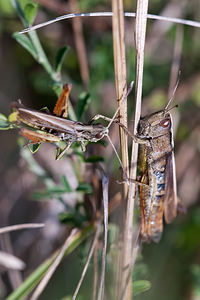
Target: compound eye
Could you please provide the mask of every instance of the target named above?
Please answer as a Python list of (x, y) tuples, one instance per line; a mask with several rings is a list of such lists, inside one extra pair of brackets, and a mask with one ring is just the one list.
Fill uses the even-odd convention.
[(171, 120), (168, 118), (163, 120), (160, 122), (160, 124), (163, 128), (167, 128), (171, 126)]
[(100, 139), (103, 138), (103, 134), (100, 132), (95, 135), (96, 139)]

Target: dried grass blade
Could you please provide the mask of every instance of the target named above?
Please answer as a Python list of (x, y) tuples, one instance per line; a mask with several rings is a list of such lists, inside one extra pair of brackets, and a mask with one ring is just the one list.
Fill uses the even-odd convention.
[[(63, 15), (48, 21), (29, 27), (24, 29), (17, 33), (22, 34), (23, 34), (49, 25), (63, 20), (79, 17), (112, 17), (114, 13), (110, 12), (92, 12), (88, 13), (74, 13)], [(159, 20), (169, 22), (186, 25), (188, 26), (200, 28), (200, 22), (196, 21), (179, 18), (164, 16), (157, 15), (151, 14), (147, 14), (148, 19)], [(135, 18), (136, 14), (137, 13), (131, 12), (125, 12), (124, 15), (126, 17), (130, 17)]]
[(102, 171), (102, 180), (103, 198), (103, 202), (104, 220), (104, 239), (102, 253), (102, 262), (101, 267), (100, 282), (98, 294), (97, 300), (102, 300), (104, 299), (105, 281), (105, 276), (106, 258), (107, 245), (108, 229), (108, 188), (109, 180), (105, 173)]
[(92, 256), (94, 252), (95, 246), (99, 236), (101, 228), (101, 223), (99, 220), (99, 224), (98, 222), (97, 227), (94, 238), (91, 245), (86, 262), (83, 270), (79, 281), (75, 291), (73, 295), (72, 300), (75, 300), (79, 291), (81, 285), (85, 276), (87, 270)]
[(28, 229), (41, 228), (45, 226), (45, 224), (41, 223), (30, 223), (28, 224), (20, 224), (16, 225), (8, 226), (1, 228), (0, 229), (0, 234), (9, 232), (14, 231), (26, 229)]
[[(126, 68), (126, 56), (125, 52), (124, 29), (124, 19), (123, 0), (112, 0), (112, 7), (113, 13), (112, 24), (113, 42), (114, 60), (115, 78), (115, 82), (117, 99), (119, 100), (118, 105), (119, 106), (124, 96), (127, 92)], [(122, 157), (122, 162), (128, 176), (128, 138), (123, 129), (120, 127), (120, 137)], [(120, 118), (120, 122), (127, 128), (127, 101), (124, 101), (124, 105), (122, 105), (119, 112)], [(125, 198), (127, 194), (127, 185), (125, 188)]]
[(60, 250), (54, 261), (50, 267), (49, 268), (45, 275), (38, 285), (30, 299), (31, 300), (37, 300), (47, 285), (52, 276), (56, 269), (59, 265), (67, 249), (71, 243), (75, 236), (78, 231), (77, 229), (73, 229), (70, 234), (67, 238), (64, 244)]
[[(126, 63), (125, 42), (124, 39), (124, 17), (123, 0), (112, 0), (112, 13), (113, 11), (112, 23), (113, 45), (114, 59), (115, 79), (116, 93), (118, 101), (118, 106), (121, 103), (123, 96), (127, 94)], [(123, 171), (129, 178), (128, 146), (128, 137), (124, 130), (120, 127), (120, 140), (122, 157)], [(115, 284), (115, 288), (116, 298), (120, 293), (121, 285), (120, 285), (122, 273), (123, 261), (123, 247), (120, 247), (118, 253), (118, 257), (117, 262)], [(123, 187), (123, 198), (121, 218), (122, 222), (123, 223), (119, 224), (121, 232), (119, 236), (119, 244), (124, 243), (122, 242), (124, 219), (124, 213), (126, 206), (126, 200), (128, 191), (128, 187), (126, 182)], [(120, 117), (120, 122), (127, 128), (127, 101), (124, 101), (124, 103), (120, 109), (119, 113)]]
[[(135, 35), (136, 51), (136, 83), (135, 88), (136, 102), (135, 113), (134, 134), (136, 134), (138, 121), (139, 121), (141, 112), (142, 90), (143, 77), (144, 55), (144, 51), (146, 32), (147, 15), (148, 7), (148, 0), (137, 0), (136, 21)], [(124, 238), (124, 266), (123, 279), (122, 283), (125, 288), (125, 299), (132, 299), (132, 289), (131, 280), (129, 280), (129, 284), (126, 286), (126, 281), (129, 276), (130, 269), (132, 258), (132, 253), (133, 237), (132, 230), (134, 205), (135, 189), (135, 184), (131, 183), (129, 188), (127, 204), (127, 211)], [(132, 147), (132, 152), (130, 174), (130, 178), (136, 179), (136, 171), (138, 151), (138, 146), (133, 140)]]

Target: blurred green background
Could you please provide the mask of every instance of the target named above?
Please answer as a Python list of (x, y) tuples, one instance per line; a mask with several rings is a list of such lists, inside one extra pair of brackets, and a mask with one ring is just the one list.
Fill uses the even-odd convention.
[[(176, 68), (181, 69), (181, 79), (173, 102), (180, 106), (173, 111), (175, 134), (175, 153), (177, 173), (178, 195), (187, 210), (187, 214), (179, 214), (174, 223), (165, 226), (162, 238), (159, 244), (142, 245), (139, 257), (135, 269), (134, 278), (151, 281), (151, 289), (134, 297), (141, 300), (145, 299), (200, 300), (200, 209), (199, 203), (200, 189), (200, 57), (200, 29), (186, 26), (178, 26), (172, 23), (148, 20), (145, 57), (142, 115), (162, 109), (167, 101), (171, 81), (171, 93), (176, 81)], [(33, 156), (24, 149), (20, 150), (17, 131), (0, 131), (0, 176), (1, 180), (0, 191), (1, 208), (0, 217), (1, 227), (8, 225), (29, 222), (43, 222), (47, 224), (44, 230), (35, 230), (13, 233), (10, 237), (2, 238), (1, 249), (10, 250), (26, 262), (27, 267), (23, 273), (17, 274), (15, 280), (11, 282), (9, 273), (1, 269), (1, 299), (5, 298), (13, 289), (62, 243), (66, 234), (66, 228), (58, 222), (58, 215), (66, 211), (67, 204), (73, 208), (77, 200), (82, 201), (84, 195), (80, 192), (77, 197), (75, 191), (81, 181), (94, 186), (91, 176), (93, 166), (83, 164), (84, 159), (92, 155), (99, 155), (103, 157), (111, 172), (110, 183), (111, 199), (119, 189), (116, 180), (120, 174), (117, 161), (112, 165), (113, 154), (109, 146), (93, 145), (89, 146), (86, 154), (72, 155), (62, 161), (54, 162), (54, 145), (42, 145), (39, 151)], [(78, 42), (80, 38), (71, 20), (65, 20), (38, 30), (38, 35), (49, 62), (54, 68), (57, 50), (64, 46), (68, 47), (62, 68), (62, 82), (72, 83), (73, 87), (70, 99), (74, 108), (81, 93), (86, 92), (90, 94), (90, 103), (81, 121), (87, 122), (97, 113), (112, 117), (116, 104), (113, 58), (112, 25), (111, 17), (81, 18), (82, 31), (81, 36), (87, 57), (81, 56), (82, 51)], [(11, 102), (20, 99), (29, 107), (39, 109), (46, 106), (52, 111), (57, 98), (52, 86), (52, 79), (43, 68), (13, 37), (13, 33), (24, 28), (10, 1), (0, 0), (0, 112), (9, 116)], [(40, 299), (63, 299), (74, 291), (87, 254), (89, 243), (87, 241), (65, 260), (56, 272)], [(64, 1), (54, 0), (48, 1), (40, 0), (36, 20), (36, 24), (66, 13), (74, 12), (72, 5), (78, 5), (81, 12), (98, 11), (110, 11), (112, 4), (99, 0)], [(177, 1), (166, 1), (154, 0), (149, 2), (149, 13), (158, 14), (200, 21), (200, 4), (199, 0)], [(134, 19), (125, 17), (125, 35), (128, 82), (134, 79), (135, 58), (134, 41)], [(49, 198), (45, 197), (36, 201), (33, 195), (35, 191), (61, 186), (61, 175), (65, 175), (73, 191), (60, 197), (52, 193)], [(78, 299), (90, 299), (92, 287), (90, 283), (92, 275), (92, 267), (90, 267)], [(131, 129), (133, 121), (134, 99), (131, 95), (128, 105), (128, 113)], [(128, 0), (124, 2), (125, 11), (135, 11), (136, 2)], [(115, 144), (119, 147), (117, 126), (112, 126), (111, 135)], [(108, 278), (110, 273), (109, 260), (113, 256), (108, 253)], [(20, 1), (23, 6), (32, 1)]]

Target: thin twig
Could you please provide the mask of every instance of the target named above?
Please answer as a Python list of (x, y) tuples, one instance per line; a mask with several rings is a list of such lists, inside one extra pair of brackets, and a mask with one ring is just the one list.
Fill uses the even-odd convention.
[(35, 290), (33, 294), (30, 299), (31, 300), (36, 300), (41, 294), (45, 288), (52, 276), (58, 266), (63, 258), (64, 255), (71, 242), (75, 236), (78, 231), (77, 229), (73, 229), (60, 250), (54, 261), (49, 268), (47, 272)]
[(23, 224), (8, 226), (1, 228), (0, 229), (0, 234), (9, 232), (18, 230), (27, 229), (41, 228), (45, 226), (45, 224), (41, 223), (29, 223), (27, 224)]
[(101, 228), (101, 221), (99, 221), (97, 225), (97, 227), (94, 238), (91, 245), (86, 262), (83, 270), (79, 281), (75, 291), (73, 295), (72, 300), (75, 300), (76, 298), (82, 283), (84, 278), (90, 262), (92, 256), (94, 252), (94, 247), (95, 249), (96, 242), (99, 236)]
[[(90, 13), (75, 13), (63, 15), (51, 20), (26, 28), (19, 32), (19, 34), (27, 33), (27, 32), (35, 30), (43, 27), (63, 20), (68, 19), (79, 17), (112, 17), (114, 13), (110, 12), (92, 12)], [(200, 28), (200, 22), (196, 21), (183, 19), (179, 18), (173, 18), (165, 16), (161, 16), (152, 14), (147, 14), (147, 18), (150, 19), (160, 20), (163, 21), (176, 23), (194, 27)], [(133, 12), (125, 12), (124, 15), (126, 17), (131, 17), (135, 18), (136, 14)]]
[(102, 262), (101, 267), (100, 282), (98, 294), (97, 300), (103, 300), (104, 298), (105, 280), (105, 276), (106, 258), (107, 245), (108, 231), (108, 188), (109, 180), (105, 173), (102, 170), (102, 182), (103, 198), (103, 202), (104, 220), (104, 239), (102, 253)]

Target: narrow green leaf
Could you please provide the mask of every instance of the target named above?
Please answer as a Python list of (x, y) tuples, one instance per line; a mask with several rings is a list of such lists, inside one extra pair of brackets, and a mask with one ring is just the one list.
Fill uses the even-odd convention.
[(62, 89), (62, 83), (57, 82), (53, 83), (53, 84), (52, 88), (56, 95), (59, 97), (61, 93)]
[(79, 185), (76, 190), (76, 191), (83, 192), (87, 194), (91, 194), (93, 191), (92, 186), (88, 184), (83, 182), (84, 183), (79, 183)]
[(142, 293), (150, 289), (151, 287), (151, 282), (146, 280), (136, 280), (138, 281), (134, 281), (132, 285), (133, 291), (133, 295), (137, 295)]
[(61, 70), (62, 64), (64, 60), (64, 58), (68, 50), (68, 47), (66, 46), (62, 46), (64, 47), (59, 48), (56, 55), (55, 62), (55, 68), (56, 72), (60, 72)]
[(78, 122), (79, 121), (86, 110), (88, 106), (91, 101), (90, 95), (88, 93), (84, 92), (82, 94), (81, 92), (80, 98), (79, 96), (78, 102), (76, 106), (75, 112), (77, 117)]
[(48, 189), (44, 191), (39, 192), (41, 191), (36, 192), (33, 194), (34, 198), (51, 198), (58, 197), (66, 193), (66, 190), (62, 187), (56, 186), (56, 187)]
[(24, 11), (25, 17), (28, 22), (29, 26), (30, 25), (33, 23), (37, 13), (38, 7), (38, 3), (36, 3), (32, 2), (34, 3), (29, 3), (25, 6)]
[(21, 35), (17, 32), (13, 34), (13, 38), (23, 47), (36, 59), (37, 59), (37, 52), (34, 46), (31, 41), (28, 37), (27, 35)]
[(104, 162), (104, 158), (101, 156), (96, 155), (92, 155), (90, 156), (86, 159), (83, 161), (87, 162), (92, 163), (100, 162)]
[(6, 130), (10, 129), (10, 124), (6, 116), (0, 113), (0, 130)]
[(27, 21), (22, 7), (19, 1), (17, 0), (11, 0), (11, 2), (14, 8), (16, 9), (17, 13), (25, 27), (27, 27), (28, 26), (28, 22)]
[(80, 214), (73, 212), (75, 213), (71, 213), (72, 212), (68, 213), (60, 213), (59, 216), (59, 220), (61, 223), (76, 227), (81, 228), (83, 224), (86, 220), (86, 218), (82, 215), (79, 213)]
[(35, 153), (39, 150), (40, 146), (40, 144), (36, 143), (38, 144), (29, 144), (28, 146), (28, 150), (29, 148), (30, 152), (34, 154)]
[(72, 192), (72, 189), (67, 180), (65, 175), (64, 174), (61, 178), (61, 181), (67, 193), (68, 192)]

